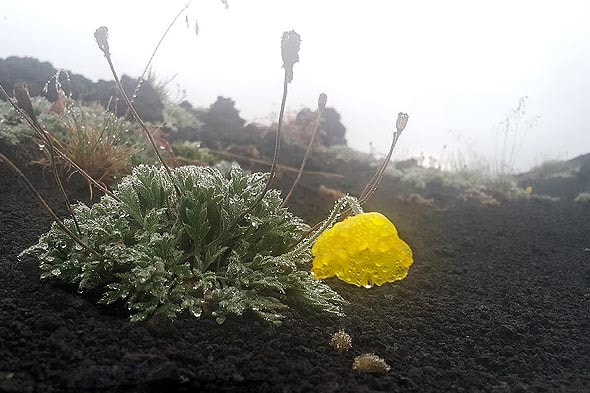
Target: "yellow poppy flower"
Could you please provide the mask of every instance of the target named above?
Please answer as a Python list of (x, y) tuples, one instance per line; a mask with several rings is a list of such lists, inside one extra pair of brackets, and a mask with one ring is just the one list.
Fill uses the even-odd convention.
[(331, 229), (325, 231), (318, 239), (312, 248), (312, 253), (314, 257), (312, 271), (316, 279), (322, 279), (334, 276), (350, 284), (369, 288), (373, 286), (404, 279), (413, 261), (412, 250), (403, 240), (399, 238), (397, 230), (393, 223), (380, 213), (372, 212), (358, 214), (334, 225)]

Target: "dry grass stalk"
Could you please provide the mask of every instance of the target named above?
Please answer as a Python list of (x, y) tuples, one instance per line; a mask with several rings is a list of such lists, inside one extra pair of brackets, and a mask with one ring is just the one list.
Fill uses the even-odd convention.
[[(122, 85), (120, 79), (112, 61), (108, 39), (108, 28), (104, 26), (97, 28), (94, 34), (97, 44), (107, 60), (109, 67), (117, 85), (120, 93), (127, 105), (131, 113), (146, 135), (159, 161), (166, 171), (170, 179), (172, 178), (171, 170), (164, 160), (160, 153), (157, 145), (151, 133), (137, 112), (133, 104), (129, 98)], [(178, 189), (175, 185), (176, 192), (179, 193)]]
[(67, 208), (71, 215), (78, 233), (80, 234), (79, 224), (74, 214), (71, 204), (58, 173), (55, 158), (55, 150), (52, 138), (47, 131), (43, 129), (37, 120), (32, 104), (26, 84), (23, 82), (17, 82), (14, 87), (14, 95), (18, 104), (16, 106), (2, 88), (2, 91), (8, 100), (18, 112), (29, 124), (37, 134), (48, 147), (49, 157), (55, 181), (62, 195)]
[(46, 202), (41, 195), (21, 171), (7, 157), (0, 153), (0, 162), (7, 164), (11, 171), (21, 178), (29, 190), (36, 198), (40, 204), (49, 214), (57, 225), (80, 246), (96, 255), (100, 255), (99, 253), (85, 243), (65, 225)]
[[(128, 158), (139, 152), (139, 148), (125, 145), (121, 140), (121, 134), (126, 130), (119, 130), (123, 126), (117, 123), (117, 119), (111, 114), (106, 114), (100, 125), (86, 120), (86, 112), (81, 108), (71, 108), (69, 112), (63, 119), (63, 123), (66, 133), (65, 141), (56, 141), (56, 147), (68, 157), (69, 161), (60, 160), (55, 163), (59, 169), (71, 175), (78, 172), (80, 168), (99, 183), (111, 184), (129, 172)], [(44, 165), (49, 165), (46, 159), (35, 162)], [(72, 166), (71, 161), (77, 163), (77, 167)]]

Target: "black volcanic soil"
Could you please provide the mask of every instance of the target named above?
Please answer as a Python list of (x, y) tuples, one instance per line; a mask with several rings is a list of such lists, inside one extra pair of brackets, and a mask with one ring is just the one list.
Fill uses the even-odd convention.
[[(448, 203), (438, 208), (399, 202), (399, 187), (386, 181), (366, 210), (379, 210), (395, 222), (402, 236), (414, 250), (416, 260), (406, 280), (368, 290), (351, 287), (334, 280), (329, 283), (349, 301), (344, 318), (331, 317), (308, 310), (293, 309), (281, 327), (273, 328), (251, 316), (231, 319), (219, 327), (213, 320), (184, 318), (171, 325), (156, 321), (143, 324), (130, 324), (121, 310), (96, 306), (91, 299), (78, 295), (76, 291), (40, 280), (36, 261), (28, 257), (18, 262), (17, 255), (47, 229), (50, 221), (27, 190), (4, 166), (0, 164), (0, 392), (409, 392), (590, 392), (590, 251), (590, 205), (575, 204), (568, 198), (556, 203), (531, 200), (504, 202), (496, 208), (469, 202)], [(294, 201), (294, 210), (313, 222), (327, 212), (332, 202), (315, 194), (317, 184), (348, 185), (357, 193), (368, 176), (364, 172), (333, 184), (318, 178), (306, 177)], [(354, 356), (368, 352), (374, 352), (391, 364), (391, 371), (384, 375), (361, 374), (350, 370)], [(61, 215), (65, 213), (56, 191), (37, 169), (27, 168), (26, 172)], [(353, 337), (353, 349), (341, 355), (327, 345), (331, 334), (342, 327)], [(24, 159), (2, 145), (1, 150), (23, 164)], [(426, 196), (437, 196), (438, 190), (426, 191)], [(80, 189), (72, 196), (85, 199)], [(280, 181), (288, 185), (288, 176)]]

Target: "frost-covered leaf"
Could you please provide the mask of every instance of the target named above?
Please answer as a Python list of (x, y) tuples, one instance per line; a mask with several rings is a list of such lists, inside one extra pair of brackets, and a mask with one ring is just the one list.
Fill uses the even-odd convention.
[[(156, 313), (170, 319), (183, 312), (199, 318), (205, 311), (221, 323), (230, 315), (240, 315), (249, 310), (270, 322), (279, 323), (290, 296), (329, 312), (339, 313), (343, 299), (326, 285), (315, 280), (309, 272), (301, 270), (310, 262), (309, 247), (292, 252), (309, 228), (303, 221), (280, 206), (281, 200), (279, 191), (268, 192), (260, 204), (241, 220), (233, 221), (251, 206), (263, 190), (267, 174), (247, 174), (235, 165), (225, 174), (214, 168), (188, 166), (174, 169), (170, 179), (163, 168), (140, 165), (134, 169), (133, 174), (123, 179), (114, 191), (116, 198), (105, 196), (91, 207), (79, 204), (75, 208), (83, 240), (101, 255), (96, 255), (79, 246), (56, 225), (40, 238), (38, 243), (24, 252), (39, 257), (42, 277), (76, 285), (80, 291), (91, 290), (101, 296), (99, 302), (107, 304), (122, 302), (130, 312), (132, 321), (141, 321)], [(65, 220), (66, 226), (76, 232), (73, 220)]]

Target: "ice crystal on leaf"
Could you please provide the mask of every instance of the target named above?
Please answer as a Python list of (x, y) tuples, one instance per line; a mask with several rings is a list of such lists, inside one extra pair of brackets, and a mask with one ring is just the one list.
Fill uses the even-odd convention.
[[(129, 310), (133, 321), (142, 320), (157, 312), (171, 318), (184, 311), (198, 317), (208, 309), (220, 324), (231, 314), (241, 315), (248, 309), (271, 322), (280, 321), (287, 296), (292, 296), (329, 312), (340, 313), (339, 305), (345, 301), (326, 285), (315, 280), (305, 267), (312, 259), (308, 248), (295, 248), (309, 228), (302, 220), (281, 207), (280, 191), (270, 190), (253, 210), (237, 223), (232, 221), (251, 205), (263, 190), (267, 174), (247, 174), (235, 166), (225, 175), (215, 168), (188, 166), (174, 169), (170, 178), (163, 169), (151, 166), (139, 166), (134, 169), (133, 174), (123, 179), (113, 194), (116, 198), (105, 196), (90, 208), (80, 203), (74, 208), (83, 239), (97, 254), (80, 247), (55, 224), (39, 239), (39, 243), (24, 252), (39, 257), (42, 277), (78, 285), (80, 292), (92, 292), (101, 296), (101, 303), (123, 302)], [(73, 220), (65, 220), (66, 227), (74, 228)]]
[(315, 257), (312, 270), (314, 275), (318, 280), (334, 276), (350, 284), (368, 287), (404, 279), (413, 261), (412, 250), (403, 240), (399, 238), (397, 230), (393, 223), (380, 213), (373, 212), (360, 214), (348, 218), (322, 233), (313, 247), (312, 252)]

